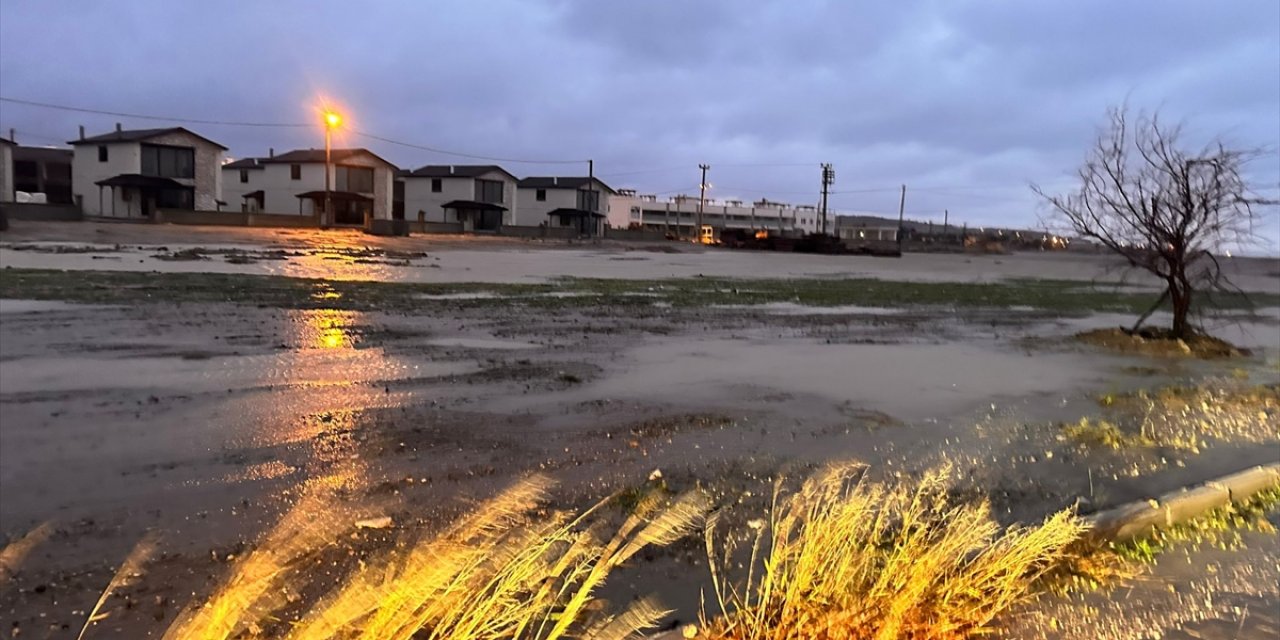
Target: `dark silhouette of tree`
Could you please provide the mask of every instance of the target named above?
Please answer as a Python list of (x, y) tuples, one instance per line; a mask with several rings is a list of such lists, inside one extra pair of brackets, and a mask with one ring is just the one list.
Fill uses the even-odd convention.
[(1224, 275), (1217, 254), (1225, 248), (1246, 246), (1257, 240), (1253, 227), (1258, 220), (1257, 207), (1276, 203), (1256, 196), (1242, 172), (1246, 164), (1262, 154), (1258, 149), (1232, 149), (1219, 140), (1197, 149), (1183, 145), (1181, 125), (1164, 126), (1157, 115), (1130, 117), (1126, 107), (1109, 109), (1109, 121), (1078, 171), (1079, 188), (1064, 195), (1048, 195), (1036, 184), (1031, 188), (1048, 203), (1054, 215), (1080, 237), (1093, 240), (1126, 259), (1130, 266), (1155, 274), (1165, 285), (1165, 290), (1156, 304), (1136, 321), (1133, 332), (1167, 300), (1174, 316), (1170, 337), (1188, 339), (1198, 330), (1192, 323), (1193, 299), (1199, 294), (1226, 290), (1239, 292)]

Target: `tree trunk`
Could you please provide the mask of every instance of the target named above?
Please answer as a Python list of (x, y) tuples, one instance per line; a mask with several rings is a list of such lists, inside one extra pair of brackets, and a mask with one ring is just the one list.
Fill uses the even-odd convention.
[(1173, 318), (1172, 325), (1172, 334), (1174, 338), (1187, 339), (1191, 337), (1192, 329), (1190, 322), (1191, 299), (1192, 293), (1190, 287), (1186, 286), (1179, 282), (1170, 282), (1168, 291), (1172, 307)]

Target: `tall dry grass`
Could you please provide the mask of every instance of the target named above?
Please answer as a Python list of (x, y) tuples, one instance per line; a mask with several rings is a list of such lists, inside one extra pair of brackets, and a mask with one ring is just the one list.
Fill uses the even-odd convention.
[(997, 615), (1030, 596), (1036, 579), (1064, 558), (1084, 527), (1070, 512), (1056, 513), (1039, 526), (1003, 530), (992, 520), (987, 503), (954, 505), (948, 500), (948, 469), (931, 471), (913, 486), (867, 482), (862, 465), (842, 464), (829, 467), (811, 476), (795, 493), (784, 496), (778, 485), (769, 522), (757, 522), (745, 580), (728, 581), (726, 575), (736, 552), (731, 542), (717, 540), (714, 518), (706, 530), (706, 545), (711, 560), (713, 593), (725, 615), (704, 623), (706, 637), (738, 640), (951, 638), (968, 637), (988, 627)]
[(4, 586), (18, 571), (32, 550), (47, 540), (53, 534), (53, 526), (51, 522), (46, 521), (19, 538), (8, 543), (0, 552), (0, 586)]
[(540, 476), (524, 480), (476, 508), (443, 532), (417, 540), (407, 540), (360, 567), (321, 596), (317, 603), (287, 625), (280, 625), (282, 598), (291, 581), (309, 578), (290, 569), (292, 564), (318, 546), (333, 542), (322, 528), (310, 527), (317, 505), (304, 502), (293, 509), (259, 547), (238, 562), (227, 582), (207, 601), (186, 611), (163, 637), (208, 640), (269, 635), (297, 640), (364, 639), (391, 640), (416, 638), (477, 640), (519, 638), (546, 640), (568, 637), (622, 638), (654, 624), (667, 613), (652, 600), (639, 600), (621, 613), (608, 614), (593, 597), (612, 571), (648, 545), (665, 545), (690, 532), (709, 508), (705, 494), (689, 493), (670, 500), (646, 497), (611, 535), (597, 512), (606, 501), (578, 515), (540, 511), (552, 482)]

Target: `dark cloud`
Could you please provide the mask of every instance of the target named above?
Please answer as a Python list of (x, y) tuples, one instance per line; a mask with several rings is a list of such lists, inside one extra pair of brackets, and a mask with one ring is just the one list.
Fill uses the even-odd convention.
[[(716, 195), (815, 202), (819, 162), (834, 162), (839, 172), (835, 205), (847, 209), (895, 211), (898, 184), (909, 183), (908, 211), (940, 218), (943, 207), (978, 224), (1034, 222), (1037, 205), (1024, 184), (1064, 185), (1108, 106), (1123, 102), (1189, 121), (1193, 139), (1222, 134), (1235, 143), (1280, 148), (1280, 5), (1273, 0), (1128, 2), (1097, 0), (1030, 2), (971, 0), (854, 3), (835, 0), (649, 0), (642, 2), (463, 0), (404, 4), (279, 1), (266, 3), (82, 2), (67, 0), (7, 0), (0, 5), (0, 95), (138, 113), (171, 114), (200, 119), (313, 122), (316, 96), (329, 96), (348, 111), (353, 128), (405, 141), (476, 154), (529, 159), (593, 159), (614, 184), (658, 193), (690, 188), (698, 181), (696, 163), (711, 162)], [(100, 131), (127, 119), (52, 111), (0, 103), (0, 125), (33, 142), (72, 138), (79, 123)], [(241, 155), (320, 143), (319, 129), (261, 129), (197, 126)], [(348, 133), (342, 143), (370, 147), (405, 166), (463, 159), (383, 143)], [(1253, 167), (1263, 183), (1280, 185), (1280, 163), (1273, 154)], [(516, 173), (582, 172), (582, 165), (511, 164)]]

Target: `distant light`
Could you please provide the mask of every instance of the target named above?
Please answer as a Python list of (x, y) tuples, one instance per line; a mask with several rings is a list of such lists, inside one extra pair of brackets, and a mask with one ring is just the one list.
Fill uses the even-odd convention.
[(325, 111), (323, 115), (326, 126), (331, 129), (339, 127), (342, 121), (341, 115), (333, 111)]

